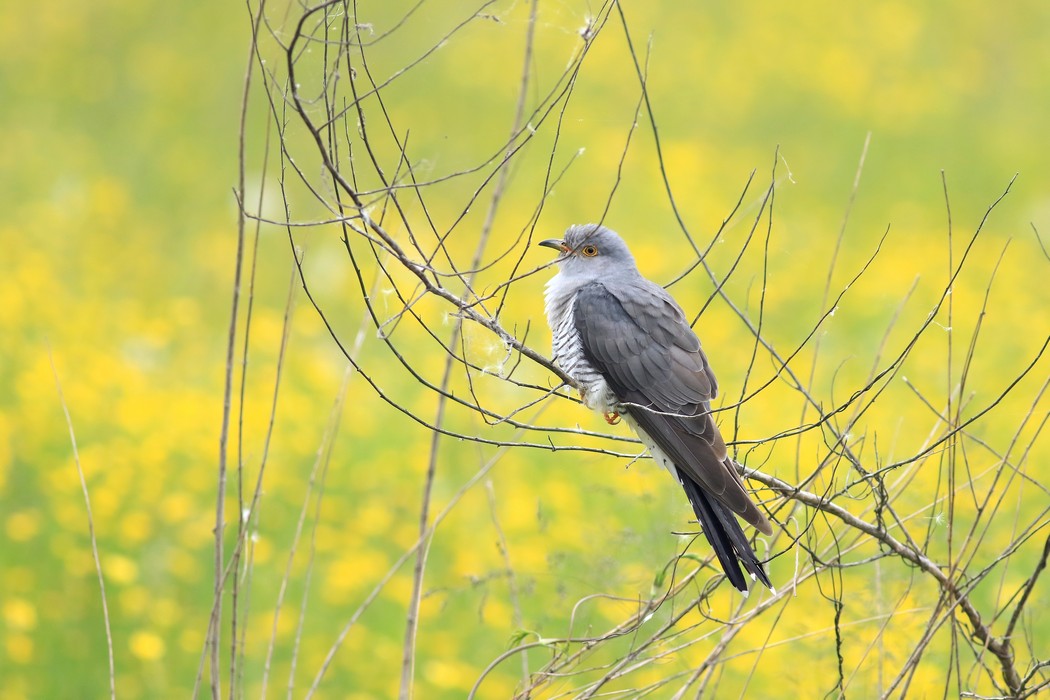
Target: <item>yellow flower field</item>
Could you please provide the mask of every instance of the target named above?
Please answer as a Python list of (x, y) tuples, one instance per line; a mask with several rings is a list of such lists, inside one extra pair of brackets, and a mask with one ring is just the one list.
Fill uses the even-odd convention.
[[(235, 697), (413, 698), (602, 697), (1022, 697), (1050, 683), (1046, 563), (1049, 523), (1050, 267), (1050, 61), (1046, 4), (773, 3), (379, 2), (262, 5), (104, 2), (0, 5), (0, 540), (0, 699), (95, 697)], [(484, 326), (490, 321), (545, 358), (551, 353), (541, 298), (551, 251), (529, 244), (599, 218), (626, 237), (644, 274), (668, 285), (695, 324), (720, 381), (719, 421), (739, 462), (762, 473), (748, 483), (775, 520), (776, 535), (755, 541), (777, 588), (742, 598), (721, 578), (679, 487), (644, 458), (625, 425), (612, 427), (576, 403), (551, 371)], [(225, 483), (219, 481), (229, 334), (237, 278)], [(217, 599), (215, 523), (220, 492), (224, 579)], [(427, 294), (395, 246), (450, 295)], [(431, 531), (419, 542), (423, 498)], [(995, 655), (1009, 635), (1013, 659)]]

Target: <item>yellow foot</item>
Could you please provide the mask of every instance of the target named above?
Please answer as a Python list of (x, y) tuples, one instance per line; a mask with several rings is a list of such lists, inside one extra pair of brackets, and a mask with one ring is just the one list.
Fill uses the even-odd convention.
[(619, 413), (615, 412), (606, 412), (603, 414), (606, 421), (609, 425), (615, 425), (620, 422), (621, 417)]

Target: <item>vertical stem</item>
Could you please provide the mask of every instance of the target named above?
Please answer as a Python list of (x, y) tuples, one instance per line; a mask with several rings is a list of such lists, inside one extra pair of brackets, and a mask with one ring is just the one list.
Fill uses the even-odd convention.
[[(420, 547), (414, 567), (413, 586), (407, 616), (399, 695), (400, 700), (407, 700), (412, 697), (412, 686), (414, 675), (415, 651), (423, 578), (430, 541), (428, 534), (429, 509), (433, 483), (436, 472), (438, 451), (441, 435), (436, 429), (431, 435), (431, 444), (420, 512), (419, 528), (420, 538), (425, 540)], [(479, 267), (491, 232), (498, 207), (505, 189), (509, 171), (505, 162), (501, 167), (499, 177), (493, 193), (468, 274), (460, 278), (465, 284), (463, 299), (472, 295), (472, 283)], [(526, 39), (525, 55), (518, 102), (511, 133), (516, 133), (520, 130), (524, 115), (537, 14), (538, 0), (532, 0)], [(448, 389), (456, 362), (455, 355), (448, 354), (440, 386), (435, 426), (442, 427), (447, 401)], [(462, 331), (462, 317), (457, 317), (448, 347), (453, 348), (457, 345)]]

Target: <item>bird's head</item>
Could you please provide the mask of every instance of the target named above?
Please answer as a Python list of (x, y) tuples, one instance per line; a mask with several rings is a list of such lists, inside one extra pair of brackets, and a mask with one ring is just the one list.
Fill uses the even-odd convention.
[(562, 239), (550, 239), (541, 241), (537, 244), (559, 250), (561, 254), (556, 261), (560, 266), (562, 274), (584, 281), (600, 279), (614, 273), (620, 274), (637, 270), (633, 256), (625, 243), (619, 235), (613, 231), (597, 224), (580, 224), (569, 227)]

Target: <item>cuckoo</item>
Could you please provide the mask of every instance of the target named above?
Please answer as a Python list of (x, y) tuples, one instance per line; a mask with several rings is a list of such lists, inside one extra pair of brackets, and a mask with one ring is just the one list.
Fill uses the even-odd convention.
[(740, 566), (753, 578), (772, 589), (771, 581), (751, 547), (736, 515), (768, 536), (773, 532), (769, 521), (749, 497), (711, 413), (710, 404), (717, 394), (717, 382), (698, 338), (687, 321), (681, 308), (661, 286), (641, 276), (626, 243), (614, 231), (594, 223), (569, 227), (563, 239), (544, 240), (538, 244), (558, 250), (558, 272), (545, 286), (545, 312), (552, 331), (554, 360), (577, 385), (584, 405), (603, 414), (611, 425), (622, 416), (651, 454), (681, 484), (705, 535), (732, 585), (746, 594), (749, 587)]

